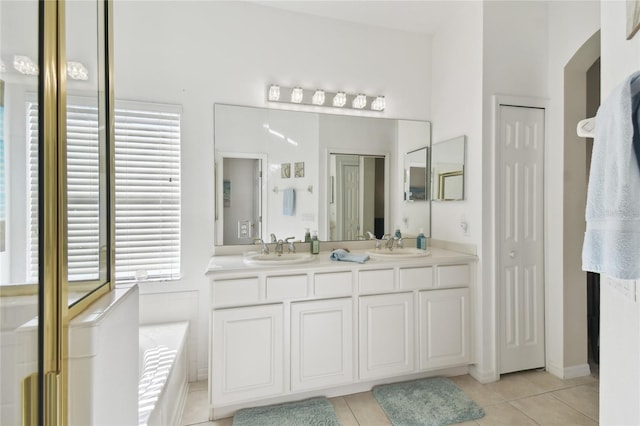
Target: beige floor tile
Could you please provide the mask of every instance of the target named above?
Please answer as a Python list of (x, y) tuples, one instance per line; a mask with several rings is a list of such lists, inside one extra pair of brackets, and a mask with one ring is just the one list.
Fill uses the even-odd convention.
[(582, 385), (553, 392), (552, 395), (564, 402), (568, 405), (582, 413), (588, 416), (592, 419), (598, 421), (599, 417), (599, 395), (597, 387), (592, 385)]
[(344, 399), (348, 405), (359, 424), (369, 426), (387, 426), (391, 425), (390, 421), (382, 409), (379, 405), (371, 392), (366, 392), (344, 396)]
[(546, 392), (566, 388), (572, 386), (573, 384), (567, 380), (563, 380), (546, 371), (540, 370), (534, 371), (528, 371), (519, 373), (518, 375), (524, 378), (537, 386), (542, 390)]
[(595, 421), (576, 410), (570, 407), (563, 402), (549, 394), (543, 394), (509, 402), (515, 407), (541, 425), (578, 425), (593, 426), (598, 424)]
[(199, 381), (197, 382), (190, 382), (189, 385), (189, 392), (198, 391), (207, 391), (208, 389), (208, 382), (206, 381)]
[(209, 408), (207, 390), (203, 391), (195, 391), (189, 392), (183, 413), (181, 425), (191, 425), (208, 422), (209, 418)]
[(347, 403), (343, 397), (338, 397), (329, 399), (333, 406), (340, 424), (342, 426), (358, 426), (358, 423)]
[(504, 402), (499, 404), (486, 407), (483, 408), (485, 412), (485, 416), (476, 420), (477, 423), (484, 426), (512, 426), (516, 425), (521, 426), (533, 426), (537, 424), (530, 418), (513, 406), (506, 402)]
[(512, 373), (510, 374), (502, 375), (499, 381), (484, 385), (486, 390), (494, 392), (502, 397), (504, 401), (509, 401), (539, 394), (545, 392), (545, 388), (524, 377), (521, 373)]
[(505, 401), (505, 398), (499, 394), (487, 388), (487, 386), (480, 383), (469, 375), (463, 375), (461, 376), (449, 377), (463, 392), (477, 404), (482, 407), (499, 403)]

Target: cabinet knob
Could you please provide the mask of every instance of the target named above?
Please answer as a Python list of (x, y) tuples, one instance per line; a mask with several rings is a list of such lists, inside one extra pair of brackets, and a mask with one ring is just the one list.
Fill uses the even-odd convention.
[(514, 258), (516, 257), (516, 251), (513, 250), (509, 252), (509, 257), (513, 259)]

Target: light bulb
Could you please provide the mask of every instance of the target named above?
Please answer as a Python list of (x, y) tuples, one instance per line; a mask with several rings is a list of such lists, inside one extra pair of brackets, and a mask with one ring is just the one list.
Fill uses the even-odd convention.
[(296, 87), (292, 89), (291, 96), (291, 102), (296, 103), (301, 103), (303, 99), (303, 89), (299, 87)]
[(371, 105), (371, 109), (377, 111), (382, 111), (384, 110), (386, 105), (385, 98), (384, 96), (377, 96), (376, 99), (372, 101)]
[(337, 92), (333, 100), (333, 106), (336, 107), (343, 107), (346, 103), (346, 94), (343, 92)]
[(366, 96), (362, 94), (358, 94), (354, 99), (352, 103), (352, 107), (356, 109), (361, 109), (365, 107), (366, 105)]
[(268, 100), (271, 101), (278, 101), (280, 98), (280, 88), (278, 85), (272, 84), (269, 88), (268, 96)]
[(312, 98), (312, 103), (315, 105), (323, 105), (325, 101), (325, 92), (322, 90), (316, 90)]

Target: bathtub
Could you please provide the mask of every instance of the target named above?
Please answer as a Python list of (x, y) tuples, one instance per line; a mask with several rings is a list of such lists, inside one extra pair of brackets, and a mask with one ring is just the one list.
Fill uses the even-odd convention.
[(189, 321), (139, 326), (139, 361), (138, 424), (142, 426), (163, 425), (161, 426), (179, 425), (187, 396), (188, 388), (188, 366), (187, 339), (189, 328)]

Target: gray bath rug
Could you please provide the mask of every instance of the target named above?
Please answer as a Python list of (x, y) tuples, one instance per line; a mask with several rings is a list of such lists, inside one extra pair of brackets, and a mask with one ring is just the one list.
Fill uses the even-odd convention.
[(436, 426), (447, 425), (477, 419), (484, 416), (484, 411), (468, 397), (450, 380), (442, 377), (377, 386), (373, 390), (373, 395), (389, 418), (394, 426)]
[(306, 400), (262, 407), (249, 408), (240, 410), (233, 416), (233, 426), (339, 426), (339, 422), (331, 402), (325, 398), (314, 398)]

